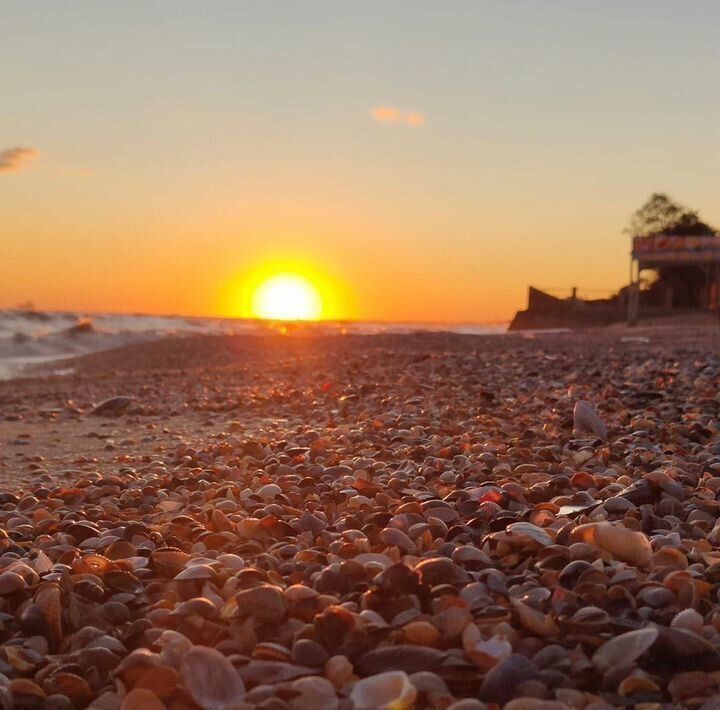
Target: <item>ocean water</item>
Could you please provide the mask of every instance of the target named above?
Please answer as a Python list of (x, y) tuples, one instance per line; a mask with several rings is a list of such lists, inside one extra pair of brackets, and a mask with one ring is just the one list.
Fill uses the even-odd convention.
[(322, 334), (362, 334), (429, 332), (451, 332), (465, 334), (501, 334), (507, 332), (507, 324), (482, 325), (470, 324), (351, 322), (322, 322), (284, 325), (252, 320), (128, 314), (87, 314), (76, 312), (45, 312), (30, 310), (0, 310), (0, 379), (8, 379), (19, 376), (29, 365), (57, 361), (56, 372), (65, 372), (61, 360), (129, 344), (164, 338), (206, 334), (254, 334), (300, 331)]

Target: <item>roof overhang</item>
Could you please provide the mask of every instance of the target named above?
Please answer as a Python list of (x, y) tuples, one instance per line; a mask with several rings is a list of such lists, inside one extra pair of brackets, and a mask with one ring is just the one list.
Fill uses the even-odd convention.
[(671, 264), (697, 264), (720, 263), (720, 238), (712, 236), (654, 235), (643, 237), (633, 237), (633, 243), (632, 256), (643, 266), (649, 268)]

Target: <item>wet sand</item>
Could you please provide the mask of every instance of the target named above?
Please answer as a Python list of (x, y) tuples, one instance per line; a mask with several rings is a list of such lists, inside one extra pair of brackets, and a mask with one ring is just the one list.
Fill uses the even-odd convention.
[[(581, 334), (478, 336), (436, 334), (333, 337), (207, 337), (167, 340), (90, 355), (68, 363), (76, 373), (0, 382), (0, 526), (3, 530), (0, 587), (4, 650), (0, 650), (0, 700), (26, 707), (85, 707), (101, 696), (103, 708), (158, 707), (456, 707), (600, 707), (665, 703), (709, 709), (720, 691), (720, 558), (716, 495), (720, 487), (720, 338), (714, 322), (680, 326), (618, 327)], [(589, 401), (608, 428), (607, 441), (573, 429), (573, 406), (578, 399)], [(106, 417), (90, 413), (99, 402), (117, 396), (133, 398), (125, 409)]]

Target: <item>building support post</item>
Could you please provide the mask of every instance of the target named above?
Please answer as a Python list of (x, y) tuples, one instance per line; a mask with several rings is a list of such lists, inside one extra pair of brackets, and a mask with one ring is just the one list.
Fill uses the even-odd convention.
[(637, 324), (639, 313), (639, 268), (636, 277), (635, 270), (635, 259), (631, 257), (630, 274), (630, 282), (628, 298), (628, 307), (627, 322), (628, 326), (634, 326)]

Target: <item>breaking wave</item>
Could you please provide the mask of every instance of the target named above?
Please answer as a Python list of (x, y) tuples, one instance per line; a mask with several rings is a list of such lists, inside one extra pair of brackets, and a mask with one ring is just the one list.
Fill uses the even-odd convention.
[(504, 333), (506, 325), (441, 324), (425, 323), (328, 322), (286, 324), (252, 320), (130, 314), (86, 314), (75, 312), (49, 312), (20, 310), (0, 310), (0, 380), (18, 376), (28, 365), (64, 359), (130, 344), (170, 337), (181, 337), (190, 335), (259, 334), (270, 332), (310, 332), (320, 334), (356, 334), (407, 333), (421, 331), (444, 331), (469, 334)]

